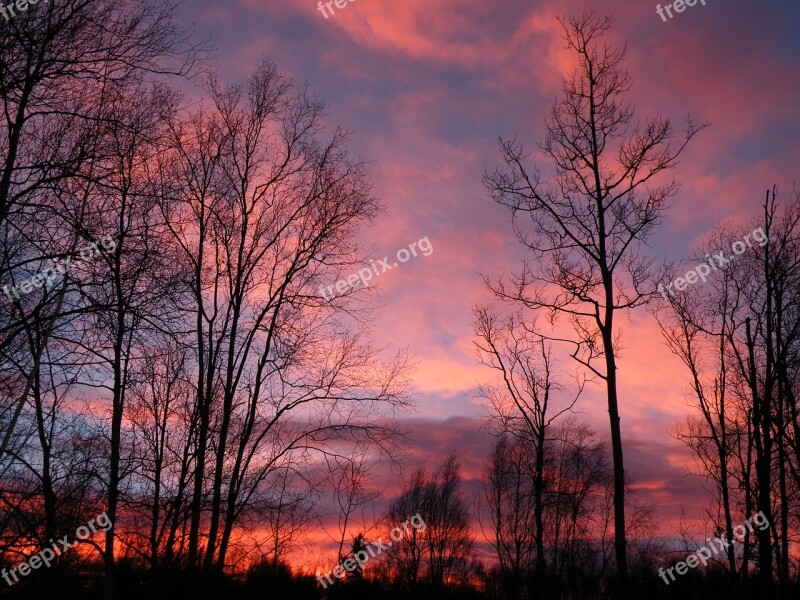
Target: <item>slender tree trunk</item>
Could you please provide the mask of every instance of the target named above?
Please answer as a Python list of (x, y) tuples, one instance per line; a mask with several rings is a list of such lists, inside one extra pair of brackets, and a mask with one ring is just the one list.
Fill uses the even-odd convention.
[[(771, 378), (769, 371), (771, 367), (770, 332), (771, 324), (767, 323), (767, 363), (765, 377), (765, 387), (763, 396), (759, 394), (755, 358), (755, 342), (752, 335), (751, 321), (749, 317), (746, 321), (746, 329), (750, 378), (749, 383), (753, 405), (753, 430), (756, 452), (755, 463), (757, 487), (756, 494), (756, 508), (772, 523), (770, 495), (771, 487), (771, 421), (767, 404), (771, 396), (771, 387), (768, 383)], [(770, 598), (772, 590), (772, 562), (771, 531), (768, 527), (762, 530), (758, 529), (757, 536), (759, 545), (758, 560), (760, 583), (763, 597)], [(771, 311), (768, 305), (767, 313), (771, 317)]]
[(52, 448), (46, 428), (42, 403), (40, 382), (38, 374), (33, 384), (32, 395), (35, 405), (37, 430), (42, 453), (42, 471), (41, 475), (43, 504), (45, 520), (45, 539), (54, 539), (56, 535), (56, 499), (53, 487), (51, 468), (51, 462)]
[(105, 565), (106, 569), (105, 600), (113, 600), (115, 592), (115, 577), (116, 571), (115, 554), (115, 528), (119, 498), (121, 447), (121, 432), (126, 381), (127, 361), (122, 354), (126, 334), (125, 313), (125, 300), (121, 287), (119, 257), (123, 239), (120, 239), (116, 252), (115, 263), (116, 329), (115, 333), (113, 366), (114, 378), (109, 469), (108, 507), (107, 513), (112, 525), (105, 534)]
[(780, 543), (780, 562), (778, 566), (780, 593), (782, 598), (787, 596), (790, 576), (789, 552), (790, 548), (789, 535), (789, 498), (787, 465), (791, 462), (787, 417), (787, 407), (791, 400), (791, 381), (789, 376), (787, 363), (791, 345), (785, 337), (785, 327), (789, 324), (784, 322), (784, 313), (787, 301), (793, 303), (787, 296), (785, 282), (785, 273), (783, 270), (779, 280), (774, 281), (776, 304), (776, 337), (778, 406), (776, 412), (776, 439), (778, 443), (779, 486), (781, 523), (780, 532), (776, 537)]
[(780, 597), (785, 597), (789, 579), (789, 540), (788, 533), (789, 511), (789, 496), (787, 482), (786, 462), (788, 458), (784, 444), (780, 443), (778, 446), (779, 450), (779, 490), (781, 502), (780, 507), (781, 521), (780, 526), (780, 530), (776, 538), (780, 540), (780, 562), (778, 566), (778, 570), (780, 591)]
[(537, 433), (536, 460), (536, 472), (534, 494), (534, 506), (536, 526), (536, 535), (535, 540), (537, 556), (537, 566), (540, 595), (542, 598), (547, 597), (547, 578), (544, 545), (543, 503), (544, 469), (545, 435), (546, 426), (543, 422)]
[[(198, 565), (199, 535), (201, 516), (203, 483), (205, 476), (205, 459), (207, 448), (209, 424), (209, 408), (204, 398), (198, 397), (199, 409), (199, 427), (197, 447), (195, 457), (194, 482), (190, 510), (191, 514), (188, 544), (188, 566), (190, 571), (195, 571)], [(198, 396), (202, 395), (199, 390)]]
[[(210, 420), (209, 411), (212, 389), (211, 356), (206, 357), (203, 321), (203, 269), (205, 236), (205, 203), (201, 202), (200, 213), (198, 218), (199, 226), (198, 254), (196, 260), (193, 284), (195, 288), (196, 329), (198, 358), (198, 371), (196, 403), (198, 414), (198, 437), (195, 457), (194, 482), (190, 510), (190, 527), (188, 539), (188, 567), (190, 572), (195, 571), (198, 563), (199, 534), (202, 508), (202, 494), (205, 475), (205, 464)], [(213, 340), (212, 332), (209, 332), (209, 341)]]
[(175, 554), (175, 543), (181, 523), (181, 518), (185, 514), (183, 509), (186, 491), (189, 486), (189, 478), (191, 458), (191, 449), (194, 442), (194, 437), (197, 424), (197, 406), (195, 405), (194, 412), (191, 416), (189, 427), (182, 454), (178, 488), (172, 501), (170, 510), (165, 515), (165, 519), (169, 518), (169, 526), (162, 564), (168, 568), (172, 567)]
[[(720, 337), (719, 342), (720, 367), (719, 376), (719, 409), (718, 422), (720, 443), (718, 447), (718, 455), (720, 463), (720, 487), (722, 498), (725, 525), (726, 539), (733, 540), (733, 521), (731, 508), (730, 487), (730, 478), (728, 466), (729, 437), (726, 416), (727, 370), (725, 352), (725, 321), (723, 317), (723, 333)], [(728, 564), (729, 575), (732, 581), (737, 580), (737, 566), (734, 546), (730, 545), (726, 549)]]
[[(625, 479), (622, 442), (618, 406), (616, 369), (613, 348), (609, 348), (606, 352), (608, 401), (608, 408), (611, 432), (614, 479), (614, 495), (615, 551), (617, 563), (617, 570), (622, 598), (627, 598), (628, 576), (627, 549), (625, 526), (625, 501), (624, 497)], [(607, 336), (604, 331), (604, 341)]]
[[(605, 316), (601, 329), (605, 359), (607, 392), (611, 439), (614, 479), (614, 494), (613, 499), (614, 509), (615, 551), (620, 597), (627, 600), (628, 594), (628, 571), (625, 508), (625, 477), (622, 442), (618, 401), (616, 360), (613, 342), (613, 322), (614, 312), (612, 275), (603, 267), (603, 275), (606, 301)], [(601, 256), (605, 255), (605, 245), (601, 243)], [(601, 219), (601, 229), (605, 225)]]

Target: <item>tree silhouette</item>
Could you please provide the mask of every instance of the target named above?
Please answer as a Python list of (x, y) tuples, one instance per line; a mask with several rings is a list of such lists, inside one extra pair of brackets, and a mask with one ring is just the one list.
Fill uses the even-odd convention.
[(674, 167), (687, 144), (702, 128), (689, 121), (683, 141), (672, 150), (673, 129), (669, 119), (649, 118), (643, 126), (631, 127), (634, 111), (623, 99), (631, 87), (629, 75), (622, 66), (624, 52), (602, 42), (611, 22), (586, 11), (582, 16), (561, 21), (567, 46), (577, 55), (578, 69), (564, 80), (563, 98), (552, 107), (546, 122), (547, 136), (539, 148), (552, 165), (553, 177), (545, 181), (538, 167), (526, 167), (527, 154), (517, 139), (500, 140), (505, 166), (483, 176), (484, 183), (495, 201), (510, 210), (515, 235), (531, 255), (518, 275), (489, 284), (497, 297), (546, 314), (551, 322), (564, 317), (572, 326), (574, 335), (565, 339), (554, 333), (554, 339), (573, 345), (572, 357), (606, 385), (614, 474), (615, 556), (621, 596), (627, 596), (628, 564), (625, 530), (625, 478), (617, 380), (618, 335), (614, 319), (617, 312), (637, 308), (653, 299), (651, 260), (638, 252), (667, 208), (666, 201), (676, 191), (676, 182), (654, 183), (656, 176)]

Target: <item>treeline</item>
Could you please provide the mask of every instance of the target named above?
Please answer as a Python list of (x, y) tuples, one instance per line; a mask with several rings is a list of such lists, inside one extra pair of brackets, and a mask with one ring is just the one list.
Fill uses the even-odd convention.
[[(265, 59), (245, 83), (226, 85), (204, 68), (205, 50), (175, 25), (167, 2), (69, 0), (33, 6), (3, 27), (0, 51), (3, 163), (0, 184), (0, 281), (7, 285), (0, 314), (1, 481), (0, 554), (9, 569), (104, 510), (114, 528), (88, 538), (47, 568), (13, 584), (27, 597), (39, 582), (49, 582), (47, 592), (68, 593), (71, 566), (96, 588), (96, 578), (79, 569), (84, 560), (98, 559), (104, 598), (120, 597), (133, 583), (124, 571), (135, 568), (138, 590), (160, 590), (177, 576), (176, 596), (213, 597), (224, 572), (251, 561), (254, 550), (278, 562), (308, 523), (308, 506), (321, 474), (345, 469), (353, 456), (391, 450), (396, 442), (393, 418), (408, 406), (405, 357), (387, 359), (365, 340), (367, 309), (346, 295), (325, 302), (315, 290), (362, 266), (365, 254), (355, 241), (359, 230), (381, 213), (361, 163), (348, 156), (346, 134), (323, 125), (324, 104)], [(201, 81), (204, 99), (184, 98), (176, 89), (189, 76)], [(78, 251), (100, 240), (110, 241), (89, 256)]]

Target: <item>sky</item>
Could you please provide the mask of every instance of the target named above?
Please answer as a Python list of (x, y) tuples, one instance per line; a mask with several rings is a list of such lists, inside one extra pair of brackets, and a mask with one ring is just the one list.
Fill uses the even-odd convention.
[[(417, 358), (412, 387), (418, 410), (408, 418), (413, 462), (434, 466), (448, 454), (456, 451), (463, 464), (467, 490), (473, 494), (492, 441), (484, 426), (488, 415), (477, 393), (478, 384), (494, 380), (475, 356), (472, 307), (492, 300), (481, 278), (518, 270), (523, 253), (512, 232), (508, 213), (489, 198), (480, 176), (501, 163), (497, 139), (516, 136), (532, 151), (545, 134), (544, 119), (575, 63), (563, 43), (557, 17), (575, 15), (598, 4), (587, 0), (356, 0), (324, 18), (314, 0), (190, 0), (178, 9), (178, 19), (215, 47), (214, 62), (223, 81), (246, 79), (265, 56), (328, 103), (327, 125), (351, 131), (351, 153), (367, 160), (376, 195), (386, 206), (386, 215), (362, 234), (377, 260), (427, 236), (434, 252), (418, 256), (372, 280), (380, 287), (380, 308), (374, 313), (374, 343), (408, 350)], [(712, 124), (690, 143), (673, 175), (682, 184), (664, 220), (651, 239), (651, 255), (681, 262), (718, 223), (747, 224), (759, 211), (766, 189), (778, 185), (779, 199), (789, 199), (798, 178), (800, 121), (797, 98), (800, 91), (800, 5), (784, 0), (705, 0), (663, 22), (654, 3), (608, 0), (601, 7), (614, 21), (607, 41), (626, 48), (626, 63), (634, 85), (629, 97), (639, 119), (658, 114), (671, 119), (679, 133), (687, 117)], [(687, 373), (667, 349), (653, 316), (644, 310), (619, 319), (624, 349), (619, 357), (621, 421), (627, 473), (644, 501), (655, 506), (659, 533), (673, 536), (682, 510), (699, 519), (710, 498), (701, 479), (688, 475), (692, 456), (671, 433), (688, 414)], [(582, 417), (606, 440), (608, 421), (602, 388), (589, 387), (577, 405)], [(565, 374), (575, 366), (562, 359)]]

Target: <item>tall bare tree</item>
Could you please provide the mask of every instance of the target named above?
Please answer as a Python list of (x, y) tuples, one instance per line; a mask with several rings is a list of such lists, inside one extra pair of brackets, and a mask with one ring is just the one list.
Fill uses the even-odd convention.
[[(208, 574), (223, 572), (234, 526), (268, 482), (270, 474), (317, 452), (346, 454), (343, 448), (390, 444), (395, 430), (380, 416), (406, 405), (404, 357), (385, 365), (358, 329), (360, 313), (347, 296), (327, 303), (316, 291), (323, 281), (335, 280), (343, 269), (355, 269), (361, 259), (355, 239), (357, 228), (380, 214), (362, 165), (346, 156), (347, 137), (337, 129), (326, 139), (320, 122), (324, 105), (282, 75), (274, 64), (265, 60), (247, 83), (225, 86), (212, 77), (207, 86), (212, 105), (170, 120), (170, 151), (163, 159), (162, 213), (187, 278), (187, 304), (196, 342), (197, 445), (194, 452), (188, 563)], [(346, 315), (358, 320), (345, 322)]]
[(538, 168), (526, 166), (528, 156), (518, 139), (500, 140), (505, 166), (484, 175), (484, 183), (495, 201), (511, 210), (515, 234), (533, 258), (525, 262), (521, 273), (489, 285), (499, 298), (515, 301), (531, 309), (544, 311), (550, 319), (567, 318), (575, 335), (556, 338), (575, 346), (571, 356), (606, 384), (614, 473), (615, 557), (622, 597), (627, 595), (628, 574), (625, 529), (625, 478), (617, 380), (618, 333), (613, 320), (617, 311), (637, 308), (652, 299), (652, 261), (639, 251), (668, 207), (666, 202), (678, 185), (673, 181), (658, 183), (657, 176), (674, 167), (681, 152), (700, 129), (689, 120), (683, 141), (673, 150), (673, 128), (670, 120), (654, 116), (641, 125), (633, 125), (634, 111), (624, 98), (631, 87), (629, 75), (622, 65), (624, 52), (602, 41), (610, 26), (610, 19), (586, 13), (579, 17), (561, 21), (566, 45), (575, 53), (579, 67), (564, 81), (563, 98), (555, 103), (546, 122), (547, 136), (539, 148), (552, 165), (552, 180), (546, 181)]

